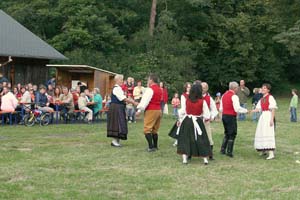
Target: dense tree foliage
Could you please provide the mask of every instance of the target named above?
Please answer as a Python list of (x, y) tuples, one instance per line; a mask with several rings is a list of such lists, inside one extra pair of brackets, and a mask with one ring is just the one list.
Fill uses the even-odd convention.
[(275, 1), (265, 0), (157, 0), (156, 14), (156, 22), (153, 37), (149, 33), (149, 23), (152, 1), (138, 0), (31, 0), (7, 0), (0, 2), (0, 8), (15, 18), (22, 24), (66, 55), (69, 59), (66, 63), (79, 64), (86, 64), (132, 76), (138, 79), (144, 79), (149, 72), (157, 72), (167, 84), (172, 91), (181, 90), (183, 82), (198, 79), (207, 81), (213, 89), (225, 89), (229, 81), (244, 79), (251, 85), (259, 85), (263, 82), (296, 81), (300, 73), (299, 65), (300, 43), (300, 2), (295, 0), (279, 0)]

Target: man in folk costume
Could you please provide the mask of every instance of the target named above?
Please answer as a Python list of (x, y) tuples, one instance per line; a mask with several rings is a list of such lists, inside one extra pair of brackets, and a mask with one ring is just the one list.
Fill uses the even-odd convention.
[(236, 119), (237, 113), (246, 113), (249, 111), (246, 109), (241, 107), (240, 104), (238, 96), (236, 95), (239, 86), (237, 82), (230, 82), (229, 85), (229, 90), (225, 92), (225, 93), (222, 97), (220, 105), (220, 110), (222, 113), (222, 120), (224, 128), (224, 137), (221, 148), (221, 153), (226, 155), (230, 157), (233, 157), (233, 151), (234, 143), (237, 133), (237, 121)]
[(107, 137), (112, 137), (113, 139), (111, 145), (111, 146), (116, 147), (121, 147), (119, 140), (127, 140), (128, 129), (127, 124), (125, 110), (126, 107), (125, 102), (131, 103), (135, 105), (137, 105), (137, 104), (134, 100), (130, 99), (129, 99), (124, 95), (124, 91), (122, 90), (121, 86), (123, 83), (123, 75), (117, 74), (114, 78), (115, 84), (112, 90), (110, 107), (109, 108), (108, 114), (107, 131)]
[(201, 84), (202, 86), (202, 90), (203, 98), (205, 101), (209, 109), (210, 113), (210, 120), (205, 120), (204, 124), (206, 129), (207, 135), (209, 139), (210, 144), (212, 153), (209, 157), (210, 160), (213, 160), (213, 147), (214, 143), (213, 141), (211, 128), (210, 123), (211, 120), (212, 122), (217, 115), (218, 115), (218, 111), (216, 107), (215, 101), (213, 99), (209, 94), (208, 91), (209, 87), (207, 83), (206, 82), (202, 82)]
[(137, 107), (138, 110), (137, 113), (138, 116), (140, 112), (144, 110), (144, 131), (145, 137), (148, 143), (148, 152), (152, 152), (158, 149), (158, 130), (159, 130), (162, 113), (161, 109), (161, 105), (162, 91), (158, 84), (159, 81), (157, 76), (153, 74), (150, 74), (148, 78), (148, 87), (145, 91), (141, 100)]

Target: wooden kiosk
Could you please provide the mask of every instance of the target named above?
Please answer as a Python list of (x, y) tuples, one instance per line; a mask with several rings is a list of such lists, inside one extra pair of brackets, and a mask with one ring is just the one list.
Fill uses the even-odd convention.
[(77, 85), (78, 81), (85, 83), (87, 85), (88, 89), (92, 90), (94, 88), (99, 88), (101, 96), (104, 98), (106, 94), (110, 94), (112, 90), (114, 83), (114, 76), (117, 74), (112, 72), (104, 70), (94, 67), (86, 65), (56, 65), (48, 64), (47, 67), (52, 67), (56, 68), (56, 85), (65, 86), (69, 88), (75, 87)]

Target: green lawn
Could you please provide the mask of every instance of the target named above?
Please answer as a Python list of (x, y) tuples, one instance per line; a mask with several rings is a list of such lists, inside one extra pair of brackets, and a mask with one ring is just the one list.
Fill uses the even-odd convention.
[(280, 99), (279, 104), (279, 109), (276, 116), (277, 120), (276, 138), (277, 144), (276, 159), (267, 161), (260, 157), (253, 148), (253, 142), (256, 124), (250, 121), (238, 123), (238, 135), (234, 151), (235, 157), (231, 158), (218, 154), (223, 134), (223, 128), (221, 122), (212, 123), (215, 145), (215, 161), (210, 162), (208, 166), (204, 166), (201, 159), (193, 158), (191, 163), (187, 165), (181, 164), (181, 157), (176, 154), (176, 148), (172, 147), (173, 140), (166, 135), (174, 122), (171, 118), (166, 116), (163, 120), (159, 138), (160, 150), (153, 153), (146, 152), (146, 142), (142, 133), (142, 123), (129, 124), (129, 140), (123, 142), (123, 148), (111, 148), (110, 139), (106, 138), (106, 124), (82, 125), (51, 125), (46, 127), (2, 126), (0, 130), (0, 199), (131, 199), (254, 199), (300, 199), (300, 164), (295, 162), (300, 159), (296, 152), (300, 152), (299, 139), (300, 141), (299, 131), (300, 123), (289, 123), (288, 100)]

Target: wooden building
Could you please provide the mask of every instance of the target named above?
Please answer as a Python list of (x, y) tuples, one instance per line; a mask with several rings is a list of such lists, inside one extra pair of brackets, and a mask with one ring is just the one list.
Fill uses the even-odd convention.
[(68, 59), (52, 47), (27, 29), (11, 17), (1, 10), (0, 11), (0, 63), (5, 63), (10, 55), (12, 57), (13, 61), (5, 65), (0, 67), (0, 75), (7, 78), (13, 85), (18, 83), (25, 84), (30, 82), (34, 84), (44, 84), (49, 78), (48, 71), (50, 70), (45, 66), (51, 60), (63, 60)]
[(88, 89), (92, 90), (94, 88), (99, 88), (100, 90), (101, 95), (104, 99), (105, 94), (110, 94), (114, 85), (114, 77), (116, 73), (85, 65), (53, 65), (49, 64), (48, 67), (55, 67), (56, 69), (56, 84), (58, 85), (65, 86), (69, 88), (78, 86), (77, 85), (78, 81), (85, 83), (87, 85)]

